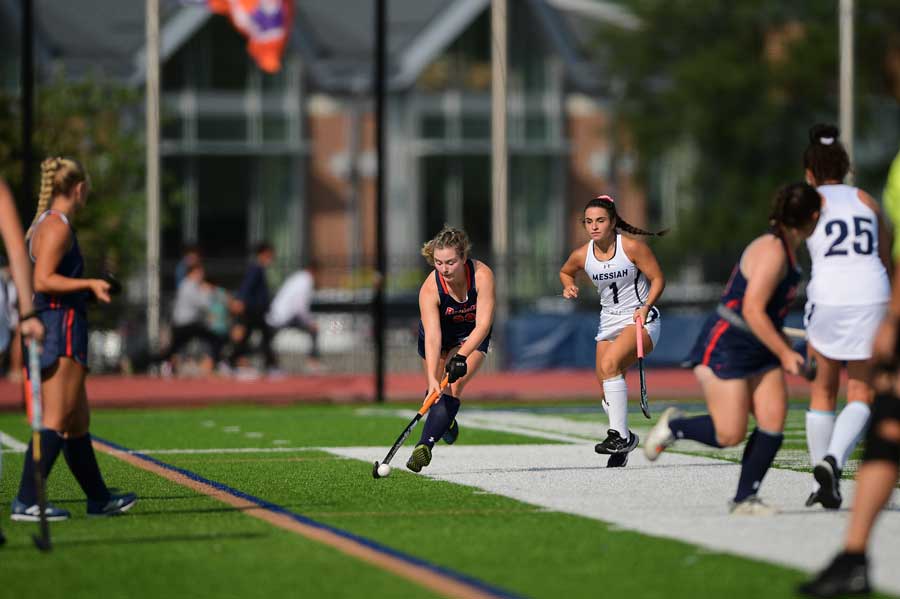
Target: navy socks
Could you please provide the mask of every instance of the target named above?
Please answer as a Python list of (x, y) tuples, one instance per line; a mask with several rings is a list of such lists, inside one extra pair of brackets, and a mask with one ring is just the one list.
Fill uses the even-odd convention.
[(737, 490), (734, 501), (739, 502), (756, 493), (766, 473), (770, 467), (783, 441), (784, 434), (765, 431), (757, 427), (750, 436), (747, 441), (742, 459), (742, 467)]
[(460, 399), (447, 394), (443, 394), (437, 402), (433, 404), (428, 414), (419, 443), (427, 445), (429, 448), (433, 448), (434, 444), (438, 441), (449, 428), (459, 410), (460, 404)]
[[(41, 462), (43, 478), (46, 480), (64, 444), (64, 440), (57, 431), (43, 428), (40, 432), (41, 446)], [(37, 504), (37, 496), (34, 482), (35, 470), (33, 454), (33, 444), (30, 440), (25, 456), (25, 461), (17, 497), (22, 502), (29, 506)]]
[(670, 421), (669, 428), (678, 439), (687, 439), (699, 442), (712, 447), (719, 448), (723, 447), (718, 443), (714, 425), (710, 415), (706, 415), (694, 417), (674, 419)]
[(96, 501), (105, 501), (109, 499), (110, 493), (101, 475), (94, 451), (92, 446), (90, 433), (80, 437), (66, 439), (63, 450), (64, 456), (69, 467), (88, 499)]

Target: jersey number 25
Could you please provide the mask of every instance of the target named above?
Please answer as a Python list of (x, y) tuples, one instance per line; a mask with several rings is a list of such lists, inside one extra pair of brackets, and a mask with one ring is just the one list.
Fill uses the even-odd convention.
[[(865, 255), (872, 254), (874, 247), (874, 237), (875, 225), (870, 218), (862, 217), (853, 217), (854, 240), (850, 247), (856, 254)], [(824, 256), (843, 256), (849, 254), (848, 246), (841, 246), (848, 236), (850, 227), (847, 221), (837, 219), (829, 221), (825, 224), (825, 234), (830, 238), (834, 232), (837, 236)]]

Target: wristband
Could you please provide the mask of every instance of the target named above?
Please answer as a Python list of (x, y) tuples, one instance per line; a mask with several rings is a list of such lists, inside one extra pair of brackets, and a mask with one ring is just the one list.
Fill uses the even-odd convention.
[(38, 318), (38, 313), (39, 312), (34, 310), (24, 315), (20, 315), (19, 322), (21, 323), (33, 318)]

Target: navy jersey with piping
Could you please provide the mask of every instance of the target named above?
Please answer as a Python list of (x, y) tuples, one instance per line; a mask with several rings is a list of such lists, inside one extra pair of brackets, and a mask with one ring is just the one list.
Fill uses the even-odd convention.
[[(75, 231), (65, 214), (55, 210), (46, 210), (39, 218), (35, 226), (35, 231), (49, 216), (55, 216), (59, 218), (69, 227), (71, 235), (71, 244), (62, 257), (56, 268), (55, 273), (68, 278), (82, 278), (84, 273), (84, 262)], [(71, 308), (84, 315), (87, 310), (87, 303), (90, 293), (85, 291), (65, 294), (51, 294), (40, 292), (34, 292), (34, 307), (37, 312), (53, 309), (64, 309)], [(29, 241), (29, 252), (32, 262), (36, 261), (31, 246), (32, 235)]]
[[(706, 322), (691, 353), (689, 363), (708, 365), (719, 378), (743, 378), (760, 373), (780, 365), (780, 359), (750, 333), (736, 328), (713, 312)], [(781, 242), (788, 259), (788, 270), (774, 290), (765, 307), (765, 311), (776, 330), (780, 330), (787, 314), (796, 296), (802, 273), (792, 252), (783, 237), (773, 232)], [(748, 282), (740, 270), (740, 259), (735, 266), (720, 299), (721, 304), (740, 314), (743, 310), (744, 300)]]
[[(433, 271), (439, 296), (439, 312), (441, 335), (441, 351), (443, 352), (462, 344), (475, 328), (478, 292), (475, 283), (475, 266), (472, 259), (467, 259), (465, 263), (466, 279), (467, 286), (466, 295), (463, 302), (456, 301), (451, 295), (446, 283), (438, 271)], [(424, 360), (424, 348), (425, 334), (423, 322), (419, 321), (419, 354)], [(489, 346), (491, 333), (490, 330), (484, 341), (479, 345), (478, 350), (486, 353)]]
[[(34, 307), (45, 329), (45, 336), (40, 357), (40, 366), (43, 371), (53, 365), (59, 357), (69, 357), (87, 368), (88, 362), (88, 336), (87, 301), (91, 292), (82, 291), (64, 294), (51, 294), (35, 291)], [(54, 216), (60, 218), (70, 229), (71, 244), (62, 257), (54, 272), (66, 278), (83, 278), (84, 262), (75, 231), (64, 214), (54, 210), (48, 210), (41, 215), (34, 227), (39, 227), (46, 219)], [(35, 261), (31, 243), (33, 235), (29, 241), (29, 256)]]

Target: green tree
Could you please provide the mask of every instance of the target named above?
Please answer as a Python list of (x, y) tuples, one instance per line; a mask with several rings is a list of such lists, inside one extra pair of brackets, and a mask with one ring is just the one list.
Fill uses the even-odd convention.
[[(616, 112), (633, 138), (639, 157), (639, 173), (654, 201), (661, 195), (657, 175), (662, 158), (686, 143), (696, 152), (686, 186), (691, 199), (661, 254), (674, 267), (689, 250), (705, 258), (707, 276), (723, 279), (742, 245), (765, 228), (768, 205), (777, 185), (802, 179), (802, 152), (807, 143), (807, 130), (814, 122), (838, 120), (838, 36), (837, 3), (817, 0), (778, 1), (672, 0), (631, 0), (625, 3), (642, 22), (638, 30), (626, 31), (609, 28), (599, 32), (597, 44), (606, 55), (617, 92)], [(870, 109), (872, 97), (885, 94), (883, 59), (893, 37), (900, 28), (900, 8), (895, 1), (872, 0), (858, 3), (857, 38), (858, 141), (879, 126)]]
[[(92, 191), (85, 209), (79, 216), (76, 224), (89, 273), (98, 273), (103, 268), (110, 268), (124, 278), (142, 261), (144, 254), (144, 159), (143, 142), (139, 134), (141, 92), (112, 82), (93, 79), (69, 80), (58, 74), (49, 81), (39, 84), (36, 94), (35, 121), (33, 141), (36, 164), (33, 190), (39, 190), (39, 161), (46, 157), (57, 155), (73, 157), (83, 163), (90, 175)], [(16, 95), (0, 95), (0, 172), (17, 189), (21, 189), (21, 129), (20, 100)], [(35, 214), (36, 198), (16, 198), (26, 226)]]

